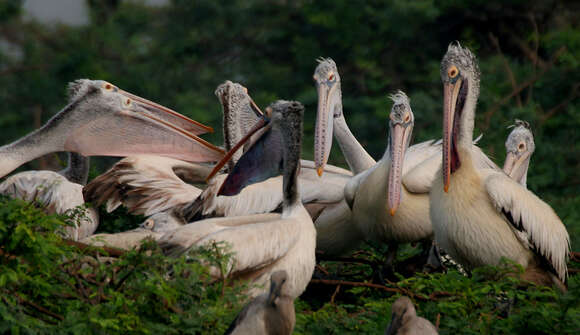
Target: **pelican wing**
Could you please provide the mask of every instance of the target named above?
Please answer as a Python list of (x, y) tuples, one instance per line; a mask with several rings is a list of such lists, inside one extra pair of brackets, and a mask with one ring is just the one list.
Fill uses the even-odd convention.
[(531, 192), (504, 174), (494, 171), (486, 170), (485, 186), (491, 201), (499, 213), (505, 217), (506, 222), (510, 224), (523, 243), (528, 244), (530, 248), (550, 265), (557, 276), (564, 282), (567, 275), (567, 267), (566, 262), (570, 247), (569, 236), (565, 227), (551, 207)]
[(96, 178), (87, 185), (83, 191), (87, 201), (100, 205), (106, 202), (107, 206), (107, 211), (111, 212), (121, 205), (127, 207), (129, 212), (148, 216), (191, 201), (201, 194), (201, 190), (196, 187), (185, 182), (182, 178), (192, 182), (200, 182), (210, 171), (210, 167), (159, 156), (140, 155), (125, 158), (114, 165), (110, 170)]
[[(275, 220), (269, 220), (257, 223), (245, 224), (229, 227), (208, 235), (194, 244), (198, 246), (202, 246), (210, 244), (214, 242), (224, 242), (229, 246), (229, 250), (233, 255), (233, 259), (228, 270), (231, 275), (241, 274), (263, 268), (274, 263), (285, 255), (294, 247), (298, 240), (301, 232), (294, 228), (299, 224), (293, 221), (297, 219), (284, 218), (280, 218)], [(259, 245), (259, 249), (254, 247)]]

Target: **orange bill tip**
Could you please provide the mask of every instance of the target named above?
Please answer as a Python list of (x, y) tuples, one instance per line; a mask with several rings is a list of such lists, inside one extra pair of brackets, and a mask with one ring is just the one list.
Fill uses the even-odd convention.
[(320, 178), (324, 172), (324, 167), (318, 167), (317, 169), (317, 173)]

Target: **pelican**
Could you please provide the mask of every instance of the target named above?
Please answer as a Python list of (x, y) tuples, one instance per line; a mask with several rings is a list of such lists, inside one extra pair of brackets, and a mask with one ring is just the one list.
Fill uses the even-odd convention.
[(75, 153), (69, 153), (67, 168), (59, 172), (47, 171), (27, 171), (10, 176), (0, 184), (0, 194), (40, 204), (49, 214), (75, 214), (71, 211), (78, 207), (80, 216), (75, 215), (72, 219), (74, 225), (65, 227), (64, 237), (77, 241), (93, 234), (98, 225), (98, 212), (92, 208), (83, 207), (84, 203), (82, 189), (88, 178), (89, 166), (89, 159)]
[(375, 161), (365, 150), (352, 133), (349, 128), (344, 117), (342, 105), (341, 80), (336, 64), (331, 58), (318, 58), (319, 65), (316, 68), (313, 76), (316, 86), (318, 94), (318, 106), (315, 130), (315, 138), (314, 157), (315, 166), (319, 175), (323, 173), (328, 160), (332, 144), (332, 134), (336, 138), (347, 163), (354, 174), (360, 173), (375, 165)]
[[(137, 155), (124, 158), (103, 174), (93, 180), (83, 189), (86, 199), (97, 205), (107, 203), (107, 211), (111, 212), (123, 204), (130, 213), (148, 216), (186, 205), (201, 194), (202, 190), (192, 184), (203, 183), (211, 171), (211, 167), (170, 158), (151, 155)], [(224, 117), (224, 141), (226, 150), (230, 150), (242, 137), (253, 124), (258, 121), (257, 107), (248, 94), (246, 88), (239, 84), (227, 81), (217, 87), (215, 94), (219, 99), (222, 106)], [(241, 153), (234, 153), (234, 163), (238, 159)]]
[(223, 157), (224, 151), (192, 134), (201, 134), (212, 129), (155, 103), (122, 90), (107, 82), (81, 79), (69, 84), (69, 104), (46, 123), (43, 127), (16, 141), (0, 148), (0, 177), (4, 176), (23, 164), (48, 153), (60, 151), (76, 152), (84, 156), (104, 155), (109, 156), (125, 156), (133, 154), (157, 154), (178, 159), (197, 162), (204, 161), (218, 161)]
[[(158, 243), (168, 254), (178, 255), (195, 248), (217, 242), (225, 242), (229, 247), (233, 255), (227, 271), (231, 277), (248, 280), (257, 285), (250, 293), (251, 297), (269, 291), (268, 280), (273, 273), (279, 270), (286, 270), (289, 276), (287, 284), (287, 293), (289, 297), (296, 298), (304, 291), (313, 273), (315, 262), (315, 248), (316, 232), (311, 218), (302, 204), (297, 180), (300, 156), (303, 107), (299, 102), (279, 101), (271, 105), (271, 120), (260, 136), (237, 163), (217, 194), (230, 195), (237, 194), (245, 186), (268, 178), (283, 171), (283, 183), (278, 191), (283, 194), (282, 214), (261, 214), (233, 217), (207, 219), (188, 224), (164, 235)], [(220, 269), (212, 269), (212, 275), (220, 276)], [(267, 122), (261, 121), (257, 127)]]
[(436, 335), (438, 334), (437, 330), (430, 321), (424, 318), (417, 316), (414, 306), (409, 298), (403, 295), (394, 302), (391, 309), (392, 311), (391, 322), (385, 332), (385, 335)]
[[(408, 98), (404, 92), (400, 91), (390, 97), (394, 102), (389, 117), (389, 137), (387, 149), (382, 159), (373, 167), (351, 179), (344, 190), (347, 195), (347, 202), (352, 206), (352, 220), (366, 238), (385, 242), (389, 244), (389, 251), (386, 264), (392, 264), (399, 243), (412, 242), (431, 239), (433, 233), (429, 217), (429, 200), (427, 194), (410, 192), (402, 182), (402, 178), (407, 160), (405, 160), (414, 124), (414, 117)], [(437, 146), (432, 142), (425, 142), (414, 148), (427, 148), (433, 153), (437, 153)]]
[(522, 186), (526, 187), (527, 174), (531, 156), (535, 150), (535, 145), (533, 135), (529, 123), (521, 120), (516, 120), (514, 125), (512, 125), (513, 129), (506, 140), (505, 144), (506, 150), (506, 158), (504, 164), (503, 171), (511, 178), (519, 182)]
[(450, 44), (441, 62), (441, 77), (444, 89), (443, 120), (443, 163), (441, 169), (433, 183), (430, 194), (430, 215), (434, 230), (436, 243), (449, 253), (455, 260), (468, 269), (485, 265), (497, 265), (504, 256), (522, 265), (525, 271), (521, 278), (543, 285), (555, 284), (565, 291), (564, 283), (567, 276), (566, 260), (569, 250), (569, 237), (565, 227), (551, 207), (521, 185), (500, 171), (476, 168), (471, 150), (476, 105), (479, 93), (480, 74), (476, 58), (469, 50), (458, 45)]
[(272, 335), (276, 334), (283, 335), (291, 335), (295, 324), (294, 299), (288, 295), (285, 284), (288, 278), (287, 272), (283, 270), (272, 273), (269, 293), (265, 293), (255, 298), (245, 306), (231, 324), (225, 334), (250, 335)]

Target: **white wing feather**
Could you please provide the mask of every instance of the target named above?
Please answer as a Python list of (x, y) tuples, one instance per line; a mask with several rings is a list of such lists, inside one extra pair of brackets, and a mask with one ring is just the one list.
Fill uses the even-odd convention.
[(507, 221), (513, 220), (512, 227), (516, 232), (525, 234), (529, 243), (535, 248), (537, 252), (549, 262), (563, 282), (567, 275), (567, 268), (566, 261), (570, 248), (569, 235), (564, 225), (551, 207), (525, 188), (502, 173), (494, 171), (483, 171), (488, 174), (484, 182), (490, 199), (500, 214), (503, 213)]

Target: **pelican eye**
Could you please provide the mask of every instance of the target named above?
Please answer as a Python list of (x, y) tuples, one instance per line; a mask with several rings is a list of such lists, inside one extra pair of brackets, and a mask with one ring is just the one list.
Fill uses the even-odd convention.
[(459, 71), (457, 67), (453, 65), (448, 70), (448, 74), (449, 78), (456, 78), (459, 73)]
[(524, 151), (525, 149), (525, 144), (524, 142), (520, 142), (520, 144), (518, 146), (518, 150), (520, 151)]
[(113, 89), (113, 85), (109, 83), (104, 83), (103, 86), (104, 89), (108, 91), (114, 90)]
[(409, 113), (407, 113), (404, 119), (404, 122), (407, 123), (409, 122), (411, 118)]
[(328, 77), (329, 82), (330, 81), (332, 81), (336, 78), (335, 77), (334, 73), (330, 73)]
[(132, 103), (132, 100), (129, 98), (127, 98), (123, 100), (123, 104), (125, 107), (129, 107)]

